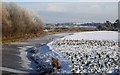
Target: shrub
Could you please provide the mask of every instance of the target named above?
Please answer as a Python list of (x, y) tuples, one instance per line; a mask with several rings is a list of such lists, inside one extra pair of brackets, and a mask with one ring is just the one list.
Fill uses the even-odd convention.
[(25, 34), (31, 34), (42, 33), (44, 28), (43, 27), (44, 24), (40, 17), (36, 14), (35, 13), (35, 12), (29, 9), (27, 9), (20, 7), (14, 3), (2, 3), (2, 10), (1, 8), (2, 12), (2, 36), (5, 37), (16, 36), (20, 34), (24, 35)]

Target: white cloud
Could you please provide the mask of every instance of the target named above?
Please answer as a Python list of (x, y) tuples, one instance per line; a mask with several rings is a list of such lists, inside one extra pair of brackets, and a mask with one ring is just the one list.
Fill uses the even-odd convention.
[(48, 4), (47, 11), (54, 12), (65, 12), (66, 11), (65, 7), (61, 6), (57, 4), (51, 3), (53, 4)]

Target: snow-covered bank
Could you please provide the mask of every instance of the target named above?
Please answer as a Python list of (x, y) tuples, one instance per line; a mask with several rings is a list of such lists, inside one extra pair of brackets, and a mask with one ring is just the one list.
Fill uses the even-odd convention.
[(71, 64), (69, 60), (60, 52), (59, 51), (57, 52), (58, 51), (55, 52), (51, 50), (48, 46), (49, 45), (44, 45), (36, 49), (37, 52), (34, 53), (36, 54), (33, 54), (34, 59), (37, 63), (39, 68), (39, 72), (41, 73), (47, 70), (49, 70), (46, 72), (49, 72), (50, 69), (53, 69), (52, 62), (52, 57), (57, 58), (58, 58), (60, 63), (61, 63), (61, 68), (57, 70), (56, 69), (56, 73), (71, 73), (71, 65), (70, 67)]
[[(17, 72), (21, 72), (19, 71), (30, 73), (37, 73), (40, 72), (35, 70), (38, 70), (36, 66), (37, 66), (36, 64), (31, 57), (31, 55), (34, 55), (28, 51), (35, 49), (33, 48), (35, 47), (39, 49), (41, 45), (44, 45), (52, 41), (53, 40), (57, 39), (58, 38), (62, 38), (63, 36), (64, 35), (69, 35), (69, 33), (65, 33), (65, 34), (56, 34), (48, 35), (44, 37), (40, 38), (42, 37), (39, 38), (31, 39), (18, 42), (11, 43), (2, 45), (2, 55), (4, 56), (3, 59), (3, 63), (2, 67), (4, 67), (4, 70), (14, 72), (16, 68)], [(7, 66), (8, 70), (5, 69)], [(43, 55), (47, 54), (45, 53), (43, 54), (41, 55)], [(54, 51), (53, 54), (55, 54)], [(67, 70), (69, 70), (68, 68)], [(49, 55), (49, 52), (48, 53)], [(43, 70), (44, 72), (44, 69)]]
[[(52, 57), (57, 58), (58, 58), (60, 63), (61, 63), (61, 68), (55, 71), (57, 72), (54, 73), (71, 73), (71, 64), (69, 60), (60, 52), (58, 51), (59, 52), (51, 50), (51, 49), (48, 44), (47, 46), (45, 42), (44, 44), (38, 45), (40, 46), (34, 45), (34, 47), (30, 50), (31, 49), (27, 50), (27, 53), (26, 52), (25, 50), (28, 48), (24, 47), (21, 47), (21, 57), (23, 60), (25, 64), (22, 65), (25, 66), (27, 68), (29, 68), (28, 64), (31, 64), (27, 61), (29, 61), (26, 56), (27, 56), (26, 54), (30, 53), (28, 52), (34, 52), (32, 53), (32, 57), (31, 59), (36, 63), (35, 67), (36, 67), (38, 72), (41, 73), (49, 73), (52, 69), (53, 71), (52, 61)], [(48, 40), (48, 42), (54, 40), (56, 40), (62, 38), (67, 35), (69, 35), (72, 33), (64, 33), (60, 34), (48, 35), (48, 36), (41, 39), (35, 39), (30, 41), (33, 42), (39, 42), (39, 40), (42, 40), (41, 44), (44, 40)]]
[(110, 31), (95, 31), (91, 32), (85, 32), (75, 33), (72, 35), (68, 35), (60, 39), (55, 40), (48, 44), (49, 47), (55, 52), (59, 52), (63, 54), (65, 56), (71, 61), (72, 69), (71, 71), (77, 73), (115, 73), (113, 72), (117, 73), (120, 72), (120, 62), (119, 60), (120, 56), (120, 52), (118, 50), (118, 32)]
[(74, 33), (73, 35), (69, 35), (61, 39), (74, 40), (82, 40), (80, 39), (89, 40), (111, 40), (118, 41), (118, 32), (116, 31), (93, 31), (89, 32), (84, 32)]

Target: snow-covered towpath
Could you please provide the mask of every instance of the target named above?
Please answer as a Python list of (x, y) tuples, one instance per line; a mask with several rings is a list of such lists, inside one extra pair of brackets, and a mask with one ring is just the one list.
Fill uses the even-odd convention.
[(92, 31), (88, 32), (81, 32), (75, 33), (72, 35), (65, 36), (65, 37), (61, 39), (74, 40), (82, 40), (80, 39), (89, 40), (106, 40), (110, 41), (110, 40), (114, 41), (118, 41), (118, 34), (120, 34), (116, 31)]

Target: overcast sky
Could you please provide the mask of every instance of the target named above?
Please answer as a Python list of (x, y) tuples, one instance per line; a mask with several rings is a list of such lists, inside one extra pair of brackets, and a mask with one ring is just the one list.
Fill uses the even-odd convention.
[(10, 2), (118, 2), (120, 0), (3, 0), (1, 1)]
[(61, 2), (63, 3), (49, 2), (45, 3), (41, 2), (18, 2), (17, 4), (23, 7), (29, 8), (34, 10), (36, 12), (41, 16), (42, 16), (42, 17), (45, 22), (45, 23), (49, 23), (66, 22), (77, 22), (81, 23), (92, 22), (106, 22), (104, 21), (108, 20), (112, 22), (114, 22), (118, 17), (118, 3), (116, 2), (65, 2), (67, 3)]
[(28, 0), (20, 0), (22, 2), (16, 2), (16, 0), (3, 0), (6, 1), (11, 1), (15, 2), (14, 1), (20, 6), (31, 9), (38, 13), (38, 15), (40, 15), (44, 21), (46, 23), (50, 23), (67, 22), (77, 22), (81, 23), (94, 22), (106, 22), (104, 21), (108, 20), (112, 22), (114, 22), (118, 17), (118, 3), (117, 1), (119, 0), (84, 0), (84, 3), (83, 1), (82, 3), (83, 0), (69, 0), (69, 3), (68, 0), (38, 0), (40, 1), (36, 0), (34, 0), (34, 3), (33, 1), (32, 3), (33, 0), (29, 0), (30, 1), (32, 2), (28, 2), (27, 2)]

